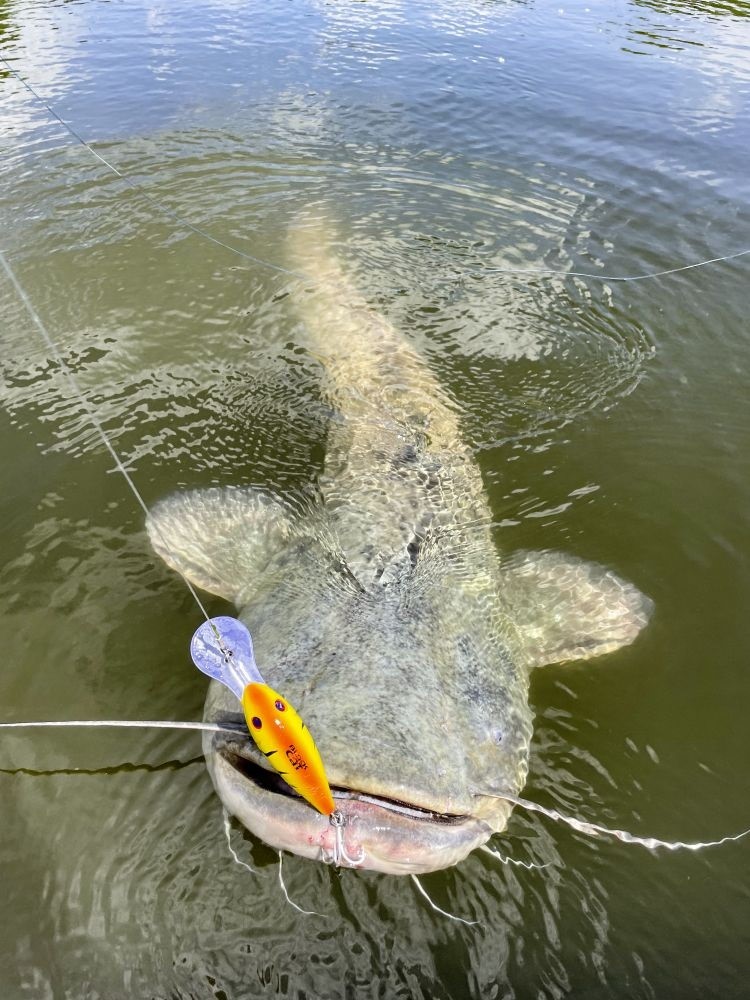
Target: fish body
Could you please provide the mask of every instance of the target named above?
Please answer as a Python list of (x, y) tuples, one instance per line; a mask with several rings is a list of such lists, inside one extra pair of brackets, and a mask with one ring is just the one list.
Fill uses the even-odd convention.
[[(290, 264), (312, 279), (296, 296), (307, 348), (325, 370), (324, 390), (333, 410), (318, 501), (276, 497), (249, 488), (217, 488), (177, 494), (154, 506), (147, 524), (153, 546), (168, 563), (195, 584), (234, 602), (252, 635), (265, 680), (295, 706), (316, 739), (338, 811), (345, 817), (344, 856), (360, 867), (400, 874), (428, 872), (455, 864), (505, 826), (513, 806), (497, 794), (518, 795), (526, 780), (532, 729), (528, 679), (535, 666), (609, 653), (632, 641), (649, 619), (651, 601), (606, 568), (555, 552), (520, 552), (501, 559), (492, 540), (492, 520), (478, 467), (462, 441), (454, 405), (415, 350), (351, 285), (319, 225), (298, 221), (290, 236)], [(250, 739), (234, 734), (206, 734), (204, 748), (214, 786), (227, 809), (270, 846), (326, 861), (334, 857), (335, 833), (328, 818), (291, 793)], [(237, 719), (241, 708), (234, 694), (213, 680), (204, 706), (206, 720)]]

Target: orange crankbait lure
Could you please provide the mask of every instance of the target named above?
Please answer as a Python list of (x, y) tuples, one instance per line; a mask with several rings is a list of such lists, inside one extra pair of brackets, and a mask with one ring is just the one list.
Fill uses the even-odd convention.
[(257, 682), (246, 685), (242, 697), (242, 704), (249, 729), (258, 747), (287, 783), (316, 809), (325, 815), (331, 815), (336, 809), (321, 758), (313, 738), (298, 713), (285, 699), (266, 684)]
[(265, 683), (255, 661), (250, 633), (239, 620), (227, 616), (211, 619), (199, 627), (191, 642), (191, 657), (199, 670), (228, 687), (241, 702), (249, 730), (257, 746), (290, 787), (324, 815), (332, 816), (335, 812), (335, 805), (322, 761), (312, 736), (299, 715), (289, 702)]

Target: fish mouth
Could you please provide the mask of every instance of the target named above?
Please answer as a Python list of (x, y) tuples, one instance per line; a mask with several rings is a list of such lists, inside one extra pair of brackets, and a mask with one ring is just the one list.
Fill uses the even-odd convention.
[[(418, 819), (447, 824), (463, 822), (470, 817), (460, 814), (440, 813), (394, 799), (365, 793), (334, 785), (330, 787), (335, 801), (340, 805), (346, 802), (365, 802), (396, 813)], [(262, 767), (249, 758), (225, 749), (221, 752), (228, 763), (256, 785), (274, 793), (282, 795), (299, 802), (300, 798), (282, 778), (279, 774)]]
[(209, 771), (218, 794), (227, 809), (253, 833), (270, 846), (305, 857), (346, 867), (366, 869), (393, 874), (420, 874), (452, 866), (489, 839), (498, 827), (472, 815), (440, 812), (394, 798), (334, 784), (330, 786), (342, 827), (316, 811), (297, 795), (278, 774), (259, 763), (250, 744), (207, 739), (205, 750)]

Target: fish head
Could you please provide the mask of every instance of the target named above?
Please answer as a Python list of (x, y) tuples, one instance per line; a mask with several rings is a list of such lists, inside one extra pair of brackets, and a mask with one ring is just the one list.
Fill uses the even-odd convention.
[[(450, 601), (439, 619), (427, 602), (403, 618), (397, 588), (377, 594), (340, 593), (326, 605), (317, 600), (301, 602), (283, 585), (255, 606), (243, 609), (244, 620), (253, 622), (256, 651), (263, 659), (263, 674), (301, 714), (321, 753), (337, 811), (345, 823), (341, 831), (296, 795), (244, 732), (205, 734), (204, 751), (216, 791), (229, 812), (267, 844), (305, 857), (394, 874), (423, 873), (451, 866), (505, 827), (512, 807), (508, 802), (475, 794), (476, 788), (498, 785), (519, 792), (525, 780), (532, 724), (522, 679), (508, 674), (502, 662), (482, 663), (474, 644), (467, 639), (465, 614), (460, 636), (453, 635)], [(237, 699), (224, 686), (211, 683), (204, 716), (211, 721), (242, 722)], [(484, 675), (491, 670), (499, 683), (488, 683)]]

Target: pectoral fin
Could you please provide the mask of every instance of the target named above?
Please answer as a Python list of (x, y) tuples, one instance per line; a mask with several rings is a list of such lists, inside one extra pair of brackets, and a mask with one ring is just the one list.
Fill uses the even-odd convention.
[(587, 659), (616, 650), (632, 642), (649, 620), (653, 607), (652, 601), (605, 567), (556, 552), (519, 552), (503, 568), (505, 587), (504, 594), (516, 619), (531, 667), (578, 659)]
[(208, 488), (174, 495), (156, 504), (150, 511), (146, 524), (152, 546), (167, 564), (200, 588), (235, 601), (254, 584), (271, 558), (291, 542), (297, 541), (300, 530), (290, 509), (270, 496), (248, 488)]

